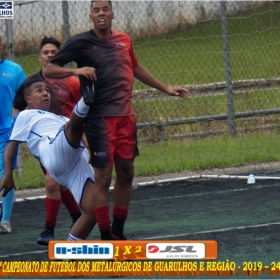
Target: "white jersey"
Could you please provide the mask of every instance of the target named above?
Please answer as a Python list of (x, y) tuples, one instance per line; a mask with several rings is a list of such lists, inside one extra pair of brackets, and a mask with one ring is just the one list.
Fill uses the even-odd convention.
[(41, 158), (41, 154), (45, 143), (49, 143), (55, 138), (62, 126), (64, 126), (69, 119), (63, 116), (59, 116), (49, 112), (35, 109), (31, 109), (29, 110), (25, 110), (21, 112), (14, 117), (10, 134), (9, 141), (26, 142), (29, 150), (33, 156), (39, 159)]
[(65, 136), (64, 128), (68, 118), (56, 115), (50, 112), (32, 109), (23, 111), (14, 117), (9, 141), (26, 142), (29, 150), (35, 157), (39, 159), (52, 178), (60, 184), (68, 187), (78, 204), (80, 204), (87, 180), (94, 182), (94, 174), (92, 168), (88, 162), (88, 154), (82, 142), (78, 148), (72, 147)]

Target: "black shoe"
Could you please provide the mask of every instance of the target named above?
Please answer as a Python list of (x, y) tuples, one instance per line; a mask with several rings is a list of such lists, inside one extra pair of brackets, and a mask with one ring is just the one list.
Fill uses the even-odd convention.
[(115, 237), (117, 237), (117, 240), (131, 240), (133, 238), (134, 234), (134, 232), (133, 232), (128, 236), (122, 234), (118, 234), (114, 233), (111, 231), (112, 235)]
[(37, 244), (39, 245), (43, 245), (48, 246), (49, 241), (53, 240), (54, 238), (54, 229), (49, 228), (45, 228), (43, 232), (41, 233), (39, 238), (37, 240)]
[(87, 106), (89, 106), (94, 102), (95, 92), (94, 87), (94, 83), (92, 80), (88, 79), (87, 78), (83, 76), (79, 76), (80, 83), (80, 87), (82, 95), (84, 99), (84, 101)]
[(119, 240), (121, 239), (117, 236), (113, 234), (111, 230), (106, 230), (108, 231), (101, 231), (101, 240)]
[(134, 231), (133, 233), (128, 236), (130, 237), (128, 237), (124, 235), (118, 235), (114, 234), (115, 237), (116, 235), (119, 239), (120, 240), (131, 240), (133, 238), (134, 234)]

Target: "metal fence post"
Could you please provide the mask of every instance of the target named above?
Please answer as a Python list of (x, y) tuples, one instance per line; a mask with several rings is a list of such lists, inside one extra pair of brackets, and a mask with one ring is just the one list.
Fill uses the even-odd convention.
[(14, 50), (13, 33), (13, 20), (11, 19), (6, 19), (6, 34), (7, 38), (8, 54), (8, 59), (14, 61), (15, 56), (14, 54)]
[(225, 70), (226, 78), (227, 96), (228, 118), (228, 124), (229, 132), (233, 137), (237, 134), (235, 126), (234, 115), (234, 105), (232, 87), (231, 65), (230, 55), (230, 51), (228, 33), (227, 11), (226, 6), (226, 1), (221, 1), (221, 16), (222, 26), (223, 46), (224, 54)]
[[(14, 45), (13, 34), (13, 20), (11, 19), (6, 19), (6, 31), (8, 50), (8, 59), (12, 61), (14, 61), (15, 57)], [(18, 177), (23, 178), (23, 166), (21, 154), (21, 148), (19, 144), (17, 159), (16, 173)]]
[[(63, 21), (63, 36), (64, 44), (70, 37), (70, 27), (69, 12), (69, 8), (68, 1), (62, 1), (62, 5)], [(69, 68), (73, 67), (72, 66), (72, 64), (70, 61), (66, 66)]]
[(159, 141), (162, 142), (166, 141), (165, 129), (166, 127), (165, 125), (161, 124), (158, 129), (159, 133)]

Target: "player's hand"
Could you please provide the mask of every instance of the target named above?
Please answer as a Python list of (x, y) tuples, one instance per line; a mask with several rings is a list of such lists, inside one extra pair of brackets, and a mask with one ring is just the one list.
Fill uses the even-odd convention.
[(16, 191), (16, 185), (15, 187), (13, 179), (6, 176), (4, 176), (0, 190), (1, 192), (3, 189), (2, 196), (3, 197), (5, 197), (8, 193), (10, 190), (15, 189)]
[(172, 88), (169, 88), (167, 92), (166, 93), (171, 96), (176, 96), (184, 98), (182, 99), (187, 99), (189, 98), (191, 94), (190, 93), (187, 89), (180, 87), (176, 87)]
[(81, 67), (83, 68), (79, 68), (75, 69), (75, 75), (79, 76), (83, 76), (90, 80), (95, 81), (97, 80), (95, 69), (96, 68), (90, 67)]

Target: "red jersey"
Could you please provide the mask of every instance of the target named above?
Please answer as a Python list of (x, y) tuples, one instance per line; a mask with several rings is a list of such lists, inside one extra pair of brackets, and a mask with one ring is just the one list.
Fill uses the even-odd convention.
[(50, 61), (63, 66), (71, 61), (75, 61), (79, 67), (94, 67), (96, 70), (97, 81), (94, 82), (95, 96), (94, 101), (90, 108), (88, 116), (91, 117), (114, 116), (124, 116), (132, 114), (131, 108), (132, 92), (134, 78), (133, 69), (138, 63), (133, 51), (131, 40), (129, 36), (123, 33), (113, 30), (111, 35), (105, 39), (97, 37), (93, 30), (76, 35), (70, 38), (63, 47)]
[(49, 84), (50, 88), (51, 98), (51, 103), (49, 111), (55, 114), (65, 116), (69, 118), (73, 109), (75, 105), (81, 98), (80, 85), (79, 81), (76, 77), (72, 76), (66, 78), (50, 81), (46, 79), (44, 80)]

